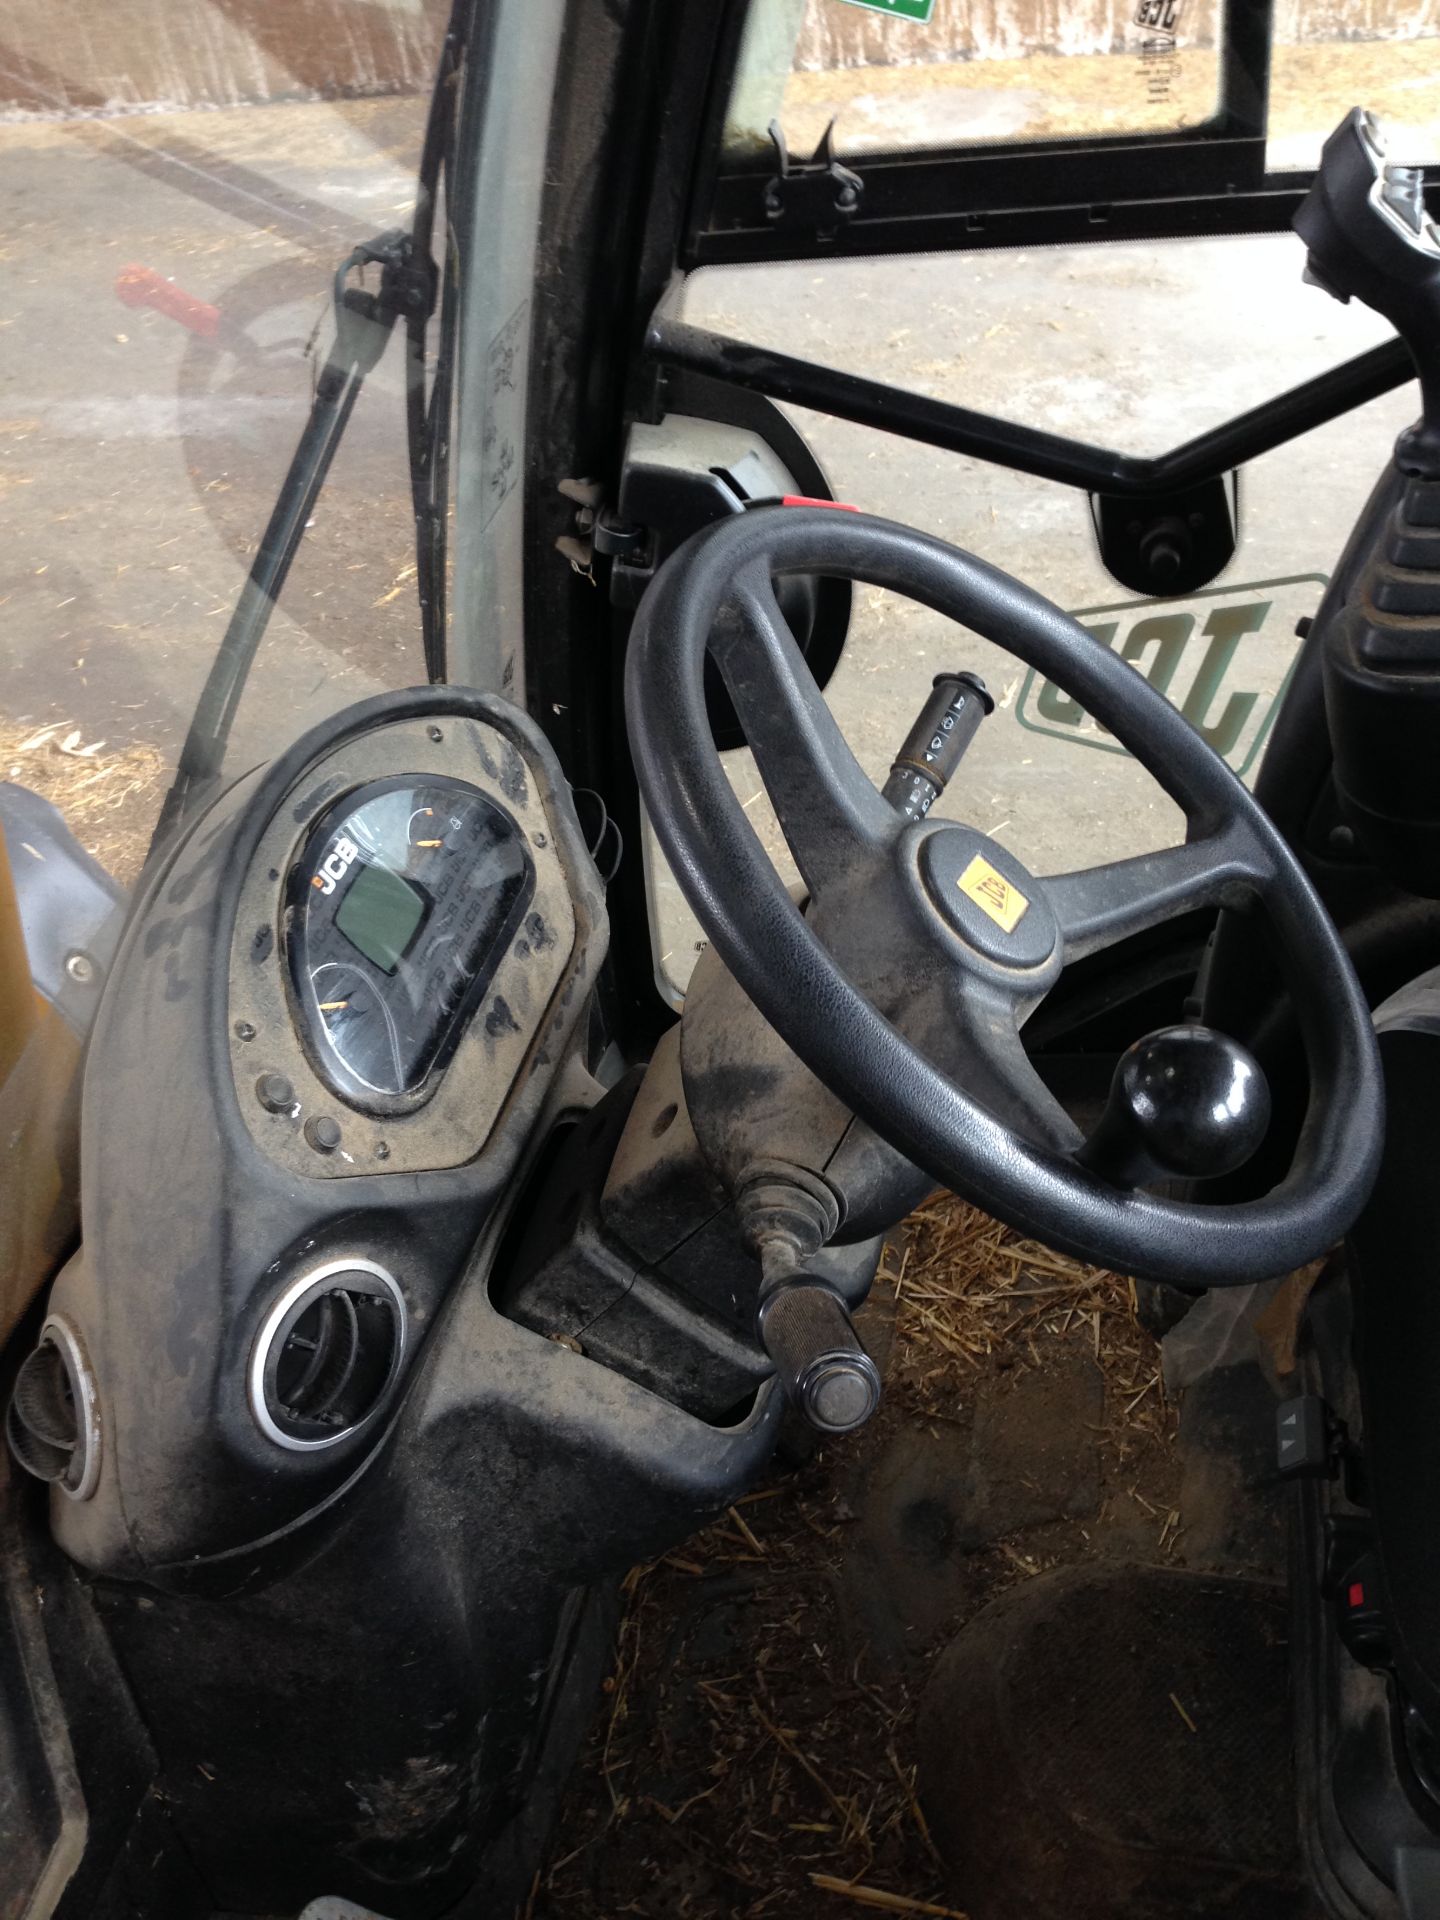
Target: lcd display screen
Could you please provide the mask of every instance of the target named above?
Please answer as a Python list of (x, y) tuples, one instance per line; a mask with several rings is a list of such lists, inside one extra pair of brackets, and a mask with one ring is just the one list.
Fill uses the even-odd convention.
[(362, 865), (353, 877), (335, 914), (335, 926), (360, 953), (387, 974), (393, 974), (412, 943), (426, 915), (428, 904), (425, 894), (386, 866)]

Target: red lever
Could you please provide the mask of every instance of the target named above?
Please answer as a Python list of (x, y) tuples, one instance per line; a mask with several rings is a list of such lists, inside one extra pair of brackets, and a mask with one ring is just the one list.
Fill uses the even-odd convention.
[(827, 508), (844, 511), (859, 512), (859, 508), (848, 503), (805, 496), (782, 496), (780, 504), (787, 507), (812, 507)]
[(221, 313), (217, 307), (188, 294), (156, 271), (145, 266), (132, 264), (121, 269), (115, 284), (116, 296), (127, 306), (133, 308), (149, 307), (159, 311), (201, 337), (214, 338), (221, 328)]

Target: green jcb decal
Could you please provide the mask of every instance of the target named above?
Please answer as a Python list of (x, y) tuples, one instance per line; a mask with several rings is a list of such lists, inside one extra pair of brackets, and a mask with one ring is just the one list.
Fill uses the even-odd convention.
[(921, 23), (929, 22), (933, 9), (934, 0), (846, 0), (846, 3)]
[[(1301, 575), (1205, 590), (1175, 602), (1137, 601), (1079, 610), (1076, 616), (1099, 644), (1117, 652), (1169, 700), (1243, 779), (1255, 766), (1291, 674), (1298, 649), (1296, 618), (1312, 614), (1327, 582), (1323, 575)], [(1062, 690), (1031, 669), (1025, 677), (1015, 713), (1021, 727), (1094, 750), (1123, 755), (1127, 750)]]

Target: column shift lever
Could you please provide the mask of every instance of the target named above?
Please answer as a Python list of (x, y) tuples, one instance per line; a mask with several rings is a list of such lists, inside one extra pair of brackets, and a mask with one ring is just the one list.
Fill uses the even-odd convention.
[(932, 691), (905, 740), (882, 790), (884, 798), (911, 822), (924, 818), (955, 772), (982, 720), (995, 708), (982, 677), (967, 671), (938, 674), (933, 683)]
[(835, 1435), (854, 1430), (874, 1413), (881, 1397), (880, 1372), (855, 1331), (846, 1302), (827, 1280), (805, 1268), (835, 1232), (839, 1216), (833, 1194), (816, 1175), (798, 1167), (774, 1164), (757, 1166), (737, 1197), (740, 1220), (763, 1268), (756, 1318), (757, 1335), (791, 1404), (820, 1432)]

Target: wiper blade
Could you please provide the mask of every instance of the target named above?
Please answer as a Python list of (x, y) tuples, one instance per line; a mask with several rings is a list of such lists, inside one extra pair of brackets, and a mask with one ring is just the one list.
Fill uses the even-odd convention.
[(411, 234), (414, 257), (432, 263), (434, 222), (442, 179), (446, 190), (446, 228), (438, 336), (428, 392), (426, 382), (427, 315), (411, 315), (407, 322), (406, 367), (407, 433), (416, 542), (417, 587), (426, 673), (432, 684), (446, 679), (446, 564), (450, 434), (459, 300), (452, 207), (452, 183), (468, 25), (474, 10), (474, 0), (456, 0), (445, 38), (436, 84), (431, 99), (418, 174), (418, 194)]

